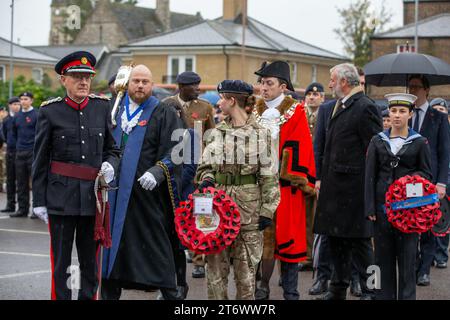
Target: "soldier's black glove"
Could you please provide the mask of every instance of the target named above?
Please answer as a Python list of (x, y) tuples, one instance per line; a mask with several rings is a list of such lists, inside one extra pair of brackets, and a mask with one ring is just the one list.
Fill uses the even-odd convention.
[(201, 182), (201, 183), (198, 187), (199, 192), (202, 193), (204, 189), (204, 188), (213, 187), (215, 186), (213, 182), (211, 180), (207, 179), (206, 179)]
[(272, 225), (272, 219), (266, 218), (268, 217), (261, 216), (259, 219), (259, 230), (261, 231)]

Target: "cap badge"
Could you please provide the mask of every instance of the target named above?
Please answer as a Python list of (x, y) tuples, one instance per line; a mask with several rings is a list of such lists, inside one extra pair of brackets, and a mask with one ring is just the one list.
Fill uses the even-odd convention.
[(86, 57), (82, 57), (81, 59), (81, 63), (85, 65), (85, 63), (86, 65), (88, 61)]

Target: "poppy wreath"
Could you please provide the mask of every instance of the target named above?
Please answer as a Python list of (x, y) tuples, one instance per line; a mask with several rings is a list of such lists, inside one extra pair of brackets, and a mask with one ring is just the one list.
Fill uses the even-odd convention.
[[(417, 175), (412, 176), (405, 176), (395, 181), (388, 189), (386, 196), (386, 200), (385, 207), (388, 220), (395, 228), (405, 233), (422, 233), (431, 230), (441, 217), (440, 205), (437, 196), (436, 186), (429, 181)], [(423, 197), (419, 198), (407, 198), (406, 184), (416, 184), (421, 182), (423, 186)], [(415, 204), (406, 205), (409, 201), (415, 201)], [(401, 204), (404, 206), (399, 206)]]
[[(237, 206), (230, 196), (226, 194), (223, 190), (219, 190), (212, 187), (202, 189), (204, 193), (213, 195), (213, 209), (218, 215), (220, 219), (219, 225), (215, 231), (206, 234), (197, 228), (193, 212), (194, 202), (192, 193), (188, 198), (189, 201), (181, 202), (179, 206), (175, 211), (175, 227), (179, 238), (184, 246), (198, 254), (212, 254), (219, 253), (232, 244), (238, 235), (240, 228), (240, 214)], [(197, 190), (195, 194), (200, 193)]]

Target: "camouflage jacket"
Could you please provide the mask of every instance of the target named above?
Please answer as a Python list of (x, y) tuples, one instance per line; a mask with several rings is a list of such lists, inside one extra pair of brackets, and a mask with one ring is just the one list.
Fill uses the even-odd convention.
[(207, 138), (207, 143), (197, 170), (196, 181), (200, 183), (207, 178), (215, 181), (216, 174), (230, 174), (234, 176), (255, 175), (257, 184), (233, 185), (221, 185), (216, 183), (216, 188), (224, 190), (233, 198), (239, 207), (241, 216), (241, 230), (254, 230), (258, 227), (259, 215), (272, 219), (280, 201), (280, 197), (277, 152), (272, 152), (271, 139), (269, 131), (258, 124), (252, 114), (243, 127), (233, 128), (230, 117), (227, 118), (216, 127)]

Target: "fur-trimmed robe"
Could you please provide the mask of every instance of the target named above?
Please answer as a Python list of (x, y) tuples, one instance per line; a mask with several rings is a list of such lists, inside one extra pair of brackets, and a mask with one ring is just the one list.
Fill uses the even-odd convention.
[[(306, 116), (305, 106), (303, 102), (299, 102), (288, 96), (287, 96), (277, 108), (282, 116), (294, 105), (296, 105), (295, 112), (289, 120), (281, 125), (279, 139), (280, 179), (281, 201), (276, 214), (275, 249), (275, 258), (287, 262), (294, 263), (302, 261), (306, 259), (306, 231), (305, 196), (314, 196), (315, 172), (315, 167), (312, 141)], [(268, 108), (262, 99), (257, 101), (256, 110), (260, 116)]]

